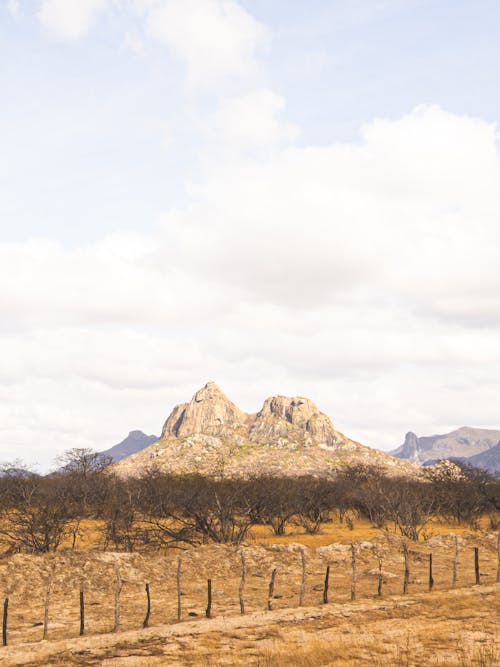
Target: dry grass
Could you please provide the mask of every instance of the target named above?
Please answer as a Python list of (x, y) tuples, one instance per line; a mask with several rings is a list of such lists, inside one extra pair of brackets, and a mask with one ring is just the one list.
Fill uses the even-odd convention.
[[(500, 665), (496, 632), (500, 619), (500, 586), (496, 584), (496, 534), (462, 532), (458, 588), (450, 591), (454, 540), (448, 535), (437, 536), (426, 542), (410, 543), (410, 596), (401, 596), (403, 567), (400, 537), (374, 530), (363, 522), (356, 522), (353, 530), (331, 523), (319, 537), (291, 533), (283, 538), (272, 537), (266, 528), (258, 527), (245, 548), (249, 568), (245, 596), (248, 615), (239, 616), (238, 593), (241, 559), (237, 549), (212, 544), (183, 552), (183, 622), (176, 624), (175, 574), (178, 550), (161, 555), (120, 554), (67, 550), (57, 555), (53, 597), (50, 613), (49, 642), (40, 642), (46, 579), (53, 557), (17, 556), (0, 562), (0, 594), (10, 593), (9, 647), (0, 650), (1, 665), (107, 665), (147, 667), (155, 665), (250, 666), (305, 667), (310, 665), (365, 666), (459, 667)], [(113, 587), (115, 562), (119, 563), (124, 581), (122, 596), (122, 633), (109, 634), (113, 624)], [(350, 603), (350, 553), (347, 542), (358, 541), (358, 601)], [(82, 575), (86, 582), (86, 625), (89, 635), (78, 639), (78, 586)], [(297, 608), (300, 585), (300, 543), (306, 546), (307, 578), (305, 607)], [(144, 582), (151, 583), (152, 601), (151, 630), (140, 630), (145, 610)], [(206, 578), (213, 578), (215, 619), (205, 620)], [(268, 577), (274, 566), (278, 569), (273, 612), (266, 612)], [(321, 605), (325, 564), (331, 564), (331, 604)], [(379, 556), (383, 559), (384, 598), (376, 598), (377, 580), (375, 574)], [(474, 586), (474, 546), (479, 546), (483, 586)], [(428, 553), (433, 551), (435, 590), (427, 593)]]

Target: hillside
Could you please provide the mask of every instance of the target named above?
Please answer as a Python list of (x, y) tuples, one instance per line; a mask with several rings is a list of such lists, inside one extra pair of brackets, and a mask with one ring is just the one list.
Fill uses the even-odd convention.
[(139, 430), (134, 430), (129, 433), (127, 437), (119, 443), (100, 453), (111, 457), (113, 462), (119, 461), (145, 448), (158, 440), (158, 437), (154, 435), (147, 435)]
[(165, 423), (160, 439), (145, 449), (117, 463), (114, 469), (123, 476), (135, 476), (153, 465), (166, 472), (249, 477), (258, 474), (302, 475), (329, 476), (342, 467), (359, 464), (379, 466), (392, 474), (412, 474), (414, 465), (358, 443), (336, 430), (329, 418), (308, 398), (276, 396), (266, 399), (261, 410), (255, 414), (246, 414), (226, 397), (215, 383), (209, 382), (192, 397), (191, 401), (175, 406)]
[(424, 464), (429, 461), (434, 461), (447, 458), (467, 459), (485, 452), (495, 446), (500, 440), (500, 430), (466, 427), (462, 427), (446, 434), (418, 437), (414, 432), (408, 432), (402, 445), (391, 452), (393, 456), (411, 461), (417, 464)]
[(476, 467), (487, 469), (487, 470), (496, 475), (500, 475), (500, 441), (495, 446), (481, 453), (467, 459), (467, 462)]

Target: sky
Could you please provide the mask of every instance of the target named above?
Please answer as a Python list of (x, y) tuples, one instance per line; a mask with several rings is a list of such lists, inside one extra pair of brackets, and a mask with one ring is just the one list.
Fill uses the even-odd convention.
[(408, 429), (425, 436), (465, 425), (500, 429), (500, 160), (497, 125), (500, 118), (500, 5), (494, 0), (129, 0), (0, 0), (0, 461), (18, 459), (48, 470), (57, 454), (75, 446), (106, 450), (135, 429), (158, 435), (173, 405), (187, 400), (210, 379), (244, 410), (255, 413), (270, 394), (307, 396), (329, 415), (337, 429), (366, 445), (388, 450), (400, 445)]

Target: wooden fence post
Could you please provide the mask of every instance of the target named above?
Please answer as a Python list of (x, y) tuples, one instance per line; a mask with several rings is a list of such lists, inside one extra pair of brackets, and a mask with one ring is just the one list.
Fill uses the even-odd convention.
[(179, 556), (178, 560), (177, 573), (177, 620), (181, 622), (181, 559)]
[(301, 586), (299, 596), (299, 606), (303, 606), (305, 594), (306, 582), (306, 557), (304, 548), (301, 548), (301, 564), (302, 568), (301, 581)]
[(459, 554), (459, 544), (458, 537), (456, 534), (454, 537), (454, 545), (455, 547), (453, 564), (452, 587), (455, 588), (457, 583), (457, 573)]
[(410, 575), (409, 564), (409, 556), (407, 544), (404, 540), (403, 542), (404, 566), (404, 577), (403, 590), (403, 594), (408, 594), (409, 579)]
[(428, 582), (429, 592), (431, 592), (433, 588), (434, 584), (433, 571), (433, 557), (432, 553), (429, 553), (429, 578)]
[(8, 618), (9, 597), (5, 597), (4, 601), (3, 612), (2, 634), (2, 638), (3, 646), (7, 646), (8, 642), (7, 640)]
[(47, 639), (48, 635), (49, 611), (51, 597), (52, 591), (53, 580), (55, 567), (55, 562), (50, 569), (47, 585), (44, 607), (43, 633), (43, 640)]
[(115, 584), (115, 598), (114, 619), (114, 623), (113, 632), (118, 632), (120, 628), (120, 597), (123, 584), (118, 562), (115, 565), (115, 573), (116, 577)]
[(479, 558), (479, 549), (478, 547), (474, 547), (474, 560), (475, 578), (475, 582), (477, 586), (481, 583), (480, 579)]
[(79, 635), (83, 637), (85, 630), (85, 611), (84, 588), (84, 581), (82, 577), (80, 584), (79, 599), (80, 605), (79, 603), (80, 609), (80, 624)]
[(149, 583), (145, 583), (145, 588), (147, 599), (147, 609), (145, 618), (143, 624), (143, 628), (147, 628), (148, 627), (151, 609), (151, 605), (150, 590)]
[(323, 603), (326, 604), (328, 603), (329, 583), (330, 571), (330, 565), (327, 565), (326, 570), (324, 582), (323, 593)]
[(207, 601), (206, 616), (207, 618), (211, 618), (212, 605), (212, 580), (209, 578), (207, 581)]
[(382, 565), (382, 559), (379, 559), (378, 570), (378, 580), (377, 593), (378, 597), (382, 597), (383, 576)]
[(269, 585), (268, 596), (268, 600), (267, 607), (270, 612), (272, 609), (272, 600), (274, 595), (275, 577), (276, 579), (277, 570), (275, 567), (272, 571), (270, 580)]
[(245, 614), (244, 591), (246, 580), (246, 561), (245, 556), (243, 548), (240, 553), (242, 566), (241, 577), (239, 588), (239, 597), (240, 611), (243, 616)]
[(351, 563), (352, 567), (351, 586), (351, 601), (354, 601), (356, 598), (356, 551), (354, 543), (351, 543)]
[(498, 534), (497, 552), (497, 556), (498, 562), (497, 569), (496, 582), (500, 584), (500, 530)]

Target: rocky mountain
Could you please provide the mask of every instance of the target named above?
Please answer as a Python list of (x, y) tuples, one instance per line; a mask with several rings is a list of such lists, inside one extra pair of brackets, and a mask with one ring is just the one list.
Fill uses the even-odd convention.
[(156, 466), (165, 471), (177, 473), (197, 472), (210, 475), (247, 476), (264, 473), (294, 476), (307, 474), (328, 475), (347, 465), (356, 464), (377, 465), (394, 474), (408, 474), (414, 471), (413, 465), (355, 442), (336, 430), (329, 418), (324, 414), (308, 398), (276, 396), (266, 399), (261, 410), (255, 414), (246, 414), (230, 401), (214, 382), (209, 382), (193, 396), (191, 401), (175, 406), (165, 423), (159, 440), (145, 449), (117, 463), (115, 470), (125, 476), (139, 474), (148, 467)]
[(419, 437), (413, 432), (407, 433), (403, 444), (390, 453), (394, 456), (411, 461), (418, 464), (423, 464), (442, 459), (462, 459), (469, 460), (472, 464), (477, 465), (472, 459), (477, 461), (476, 457), (481, 455), (497, 445), (500, 440), (500, 430), (462, 427), (447, 434)]
[(132, 430), (124, 440), (105, 451), (100, 453), (111, 457), (113, 462), (119, 461), (142, 450), (158, 440), (158, 437), (154, 435), (147, 435), (139, 430)]

